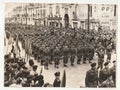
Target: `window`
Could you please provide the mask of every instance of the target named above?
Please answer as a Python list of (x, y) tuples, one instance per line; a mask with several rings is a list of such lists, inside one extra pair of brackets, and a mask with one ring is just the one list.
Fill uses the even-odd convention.
[(57, 4), (56, 9), (56, 14), (60, 12), (60, 8)]

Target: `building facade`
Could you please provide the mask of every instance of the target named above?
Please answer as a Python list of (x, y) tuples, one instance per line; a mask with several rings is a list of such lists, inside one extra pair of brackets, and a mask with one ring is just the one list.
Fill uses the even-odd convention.
[(69, 27), (74, 28), (89, 29), (93, 29), (97, 30), (99, 26), (103, 26), (108, 29), (116, 29), (117, 18), (116, 13), (116, 5), (98, 4), (76, 4), (58, 3), (21, 3), (19, 6), (13, 9), (11, 16), (9, 15), (7, 16), (10, 16), (6, 18), (6, 22), (13, 23), (23, 24), (34, 25), (42, 25), (47, 26), (62, 27), (68, 28)]

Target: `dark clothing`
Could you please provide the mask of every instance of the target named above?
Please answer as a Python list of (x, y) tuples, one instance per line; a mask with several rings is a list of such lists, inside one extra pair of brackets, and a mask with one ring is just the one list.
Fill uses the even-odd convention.
[(114, 81), (115, 84), (116, 82), (116, 67), (114, 65), (110, 70), (110, 71), (112, 78), (113, 82)]
[(98, 53), (98, 68), (99, 66), (102, 70), (103, 67), (104, 57), (104, 51), (100, 51), (96, 53)]
[(66, 64), (67, 64), (68, 61), (69, 49), (68, 47), (64, 47), (63, 50), (64, 58), (63, 63)]
[(86, 75), (85, 82), (86, 87), (97, 87), (98, 83), (98, 71), (97, 70), (89, 69), (91, 70), (87, 71)]
[(105, 68), (101, 70), (99, 76), (99, 80), (100, 84), (106, 80), (110, 77), (110, 69), (105, 67)]
[(61, 83), (61, 81), (56, 79), (55, 78), (53, 85), (55, 87), (60, 87)]

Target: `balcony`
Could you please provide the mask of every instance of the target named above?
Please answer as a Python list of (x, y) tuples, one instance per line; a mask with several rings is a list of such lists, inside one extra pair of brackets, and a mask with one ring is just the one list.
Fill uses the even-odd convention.
[(48, 16), (48, 20), (62, 20), (62, 19), (61, 15), (60, 17), (56, 16), (52, 17)]

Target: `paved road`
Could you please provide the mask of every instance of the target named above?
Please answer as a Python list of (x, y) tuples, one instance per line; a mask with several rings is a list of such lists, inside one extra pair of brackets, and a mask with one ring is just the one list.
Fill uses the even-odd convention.
[[(82, 86), (84, 87), (85, 86), (85, 82), (83, 81), (85, 81), (85, 77), (86, 71), (90, 69), (90, 65), (89, 63), (80, 65), (77, 65), (75, 61), (75, 66), (70, 66), (70, 63), (68, 63), (68, 67), (63, 67), (62, 62), (61, 60), (60, 68), (58, 69), (54, 68), (54, 65), (49, 65), (49, 70), (43, 69), (43, 71), (42, 75), (43, 73), (45, 83), (48, 82), (52, 84), (54, 80), (55, 79), (54, 74), (56, 71), (60, 71), (61, 75), (60, 78), (62, 79), (63, 70), (66, 70), (66, 87), (72, 87), (76, 88)], [(39, 65), (41, 64), (36, 61), (35, 62), (35, 63), (35, 64), (39, 66), (38, 67), (37, 72), (39, 73), (42, 67), (43, 68), (43, 66)], [(23, 58), (24, 58), (25, 54), (25, 49), (24, 51), (21, 47), (21, 43), (19, 41), (19, 45), (22, 50), (21, 53), (20, 53)], [(10, 52), (11, 48), (11, 46), (10, 44), (7, 50), (7, 46), (5, 46), (5, 53), (6, 53)], [(114, 52), (112, 55), (112, 60), (116, 60), (116, 55)], [(94, 55), (94, 60), (91, 62), (97, 62), (97, 57), (98, 59), (97, 55)], [(105, 61), (106, 59), (106, 54), (105, 56)], [(109, 65), (112, 66), (112, 63)]]

